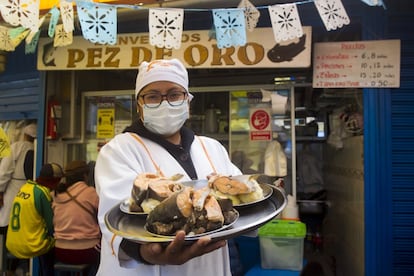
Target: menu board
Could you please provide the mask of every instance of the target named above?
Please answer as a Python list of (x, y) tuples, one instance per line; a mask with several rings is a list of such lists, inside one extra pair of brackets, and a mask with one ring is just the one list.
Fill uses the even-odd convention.
[(400, 40), (378, 40), (374, 41), (359, 41), (326, 43), (316, 43), (314, 47), (313, 74), (313, 88), (354, 88), (358, 87), (363, 88), (373, 87), (380, 88), (395, 88), (400, 86)]

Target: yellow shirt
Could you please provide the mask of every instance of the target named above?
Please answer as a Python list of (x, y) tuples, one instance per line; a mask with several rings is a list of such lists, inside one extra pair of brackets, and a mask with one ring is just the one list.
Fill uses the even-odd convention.
[(30, 180), (21, 187), (14, 200), (11, 211), (9, 225), (7, 233), (6, 246), (11, 253), (18, 258), (30, 258), (41, 255), (49, 251), (54, 246), (53, 231), (53, 212), (51, 206), (51, 198), (49, 189)]

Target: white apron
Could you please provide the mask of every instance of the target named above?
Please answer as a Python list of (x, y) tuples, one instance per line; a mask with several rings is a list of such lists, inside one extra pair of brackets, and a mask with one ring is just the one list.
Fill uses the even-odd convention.
[[(106, 275), (110, 276), (117, 275), (122, 276), (135, 275), (165, 275), (178, 276), (193, 275), (202, 276), (206, 275), (222, 276), (231, 275), (228, 248), (226, 247), (193, 259), (182, 265), (177, 266), (169, 265), (147, 265), (119, 255), (119, 245), (122, 239), (118, 237), (113, 238), (114, 234), (106, 228), (104, 217), (108, 210), (130, 196), (134, 179), (139, 174), (145, 172), (157, 173), (157, 166), (166, 177), (179, 173), (184, 175), (184, 181), (191, 180), (179, 163), (161, 146), (145, 138), (139, 138), (140, 142), (129, 133), (124, 133), (118, 135), (102, 148), (98, 156), (95, 168), (95, 182), (100, 201), (98, 217), (102, 233), (101, 263), (97, 275), (101, 276)], [(203, 143), (196, 137), (191, 147), (190, 152), (198, 177), (203, 180), (214, 171), (221, 174), (232, 175), (241, 174), (240, 170), (230, 161), (227, 151), (218, 141), (207, 137), (200, 137)]]

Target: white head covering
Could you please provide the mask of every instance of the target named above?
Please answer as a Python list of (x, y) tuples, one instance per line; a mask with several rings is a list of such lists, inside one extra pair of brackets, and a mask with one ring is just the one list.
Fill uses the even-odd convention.
[(23, 130), (24, 133), (32, 137), (32, 138), (36, 138), (37, 134), (37, 125), (33, 123), (31, 124), (30, 124), (24, 127)]
[(147, 85), (153, 82), (160, 81), (168, 81), (173, 82), (180, 85), (188, 92), (188, 88), (189, 82), (188, 77), (188, 73), (186, 69), (182, 63), (177, 59), (172, 59), (170, 60), (155, 60), (151, 62), (142, 62), (139, 68), (139, 72), (137, 76), (136, 82), (135, 95), (137, 97), (140, 91)]

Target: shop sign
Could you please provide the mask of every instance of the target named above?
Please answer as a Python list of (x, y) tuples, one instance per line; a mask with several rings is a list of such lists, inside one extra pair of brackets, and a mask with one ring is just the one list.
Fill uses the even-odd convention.
[(98, 104), (97, 115), (97, 134), (96, 138), (113, 138), (115, 134), (115, 130), (114, 126), (115, 120), (115, 112), (114, 103), (100, 103)]
[(398, 88), (400, 85), (400, 59), (401, 53), (400, 44), (400, 40), (379, 40), (375, 41), (358, 41), (327, 43), (316, 43), (314, 47), (314, 53), (313, 88), (367, 88), (371, 87), (380, 88)]
[(250, 124), (250, 141), (270, 141), (272, 137), (271, 124), (271, 112), (270, 108), (250, 108), (250, 119), (249, 117)]
[(182, 43), (180, 49), (169, 49), (159, 48), (149, 45), (149, 33), (141, 33), (119, 34), (116, 45), (104, 45), (91, 43), (81, 36), (74, 37), (71, 45), (63, 47), (54, 47), (52, 38), (43, 38), (39, 39), (37, 63), (38, 70), (90, 70), (123, 69), (136, 69), (142, 61), (150, 61), (156, 59), (162, 59), (179, 58), (189, 68), (305, 68), (310, 67), (311, 58), (311, 27), (303, 27), (303, 37), (277, 43), (275, 41), (272, 28), (256, 28), (251, 32), (247, 32), (247, 42), (244, 46), (219, 49), (216, 40), (212, 36), (210, 30), (200, 30), (184, 31), (182, 35)]

